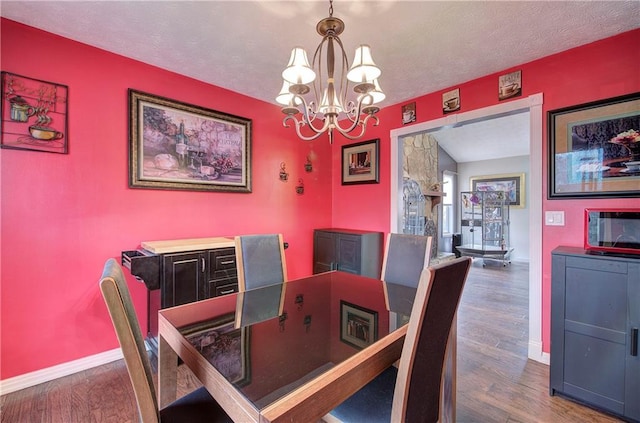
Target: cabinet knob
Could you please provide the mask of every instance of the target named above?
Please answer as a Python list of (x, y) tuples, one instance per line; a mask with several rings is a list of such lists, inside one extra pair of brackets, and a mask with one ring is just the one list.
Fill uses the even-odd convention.
[(201, 262), (202, 272), (205, 272), (205, 259), (203, 258), (201, 258)]

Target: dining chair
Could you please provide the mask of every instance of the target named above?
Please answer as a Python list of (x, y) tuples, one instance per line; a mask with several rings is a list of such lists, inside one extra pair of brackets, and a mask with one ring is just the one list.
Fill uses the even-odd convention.
[(265, 234), (263, 235), (250, 235), (236, 236), (235, 241), (236, 259), (238, 271), (238, 284), (240, 292), (279, 283), (286, 282), (287, 280), (286, 262), (284, 252), (284, 246), (282, 234)]
[(387, 239), (383, 261), (382, 274), (382, 280), (386, 282), (408, 286), (416, 288), (423, 270), (428, 266), (429, 262), (432, 240), (431, 236), (389, 233)]
[(423, 272), (417, 290), (398, 367), (392, 366), (386, 370), (330, 412), (327, 421), (384, 423), (417, 422), (435, 423), (439, 420), (442, 377), (449, 334), (471, 263), (471, 257), (462, 257), (430, 267)]
[(136, 314), (122, 269), (116, 260), (111, 258), (105, 264), (100, 283), (100, 288), (109, 312), (124, 358), (133, 388), (138, 408), (140, 422), (144, 423), (191, 422), (233, 422), (230, 418), (210, 395), (206, 389), (202, 387), (180, 398), (162, 409), (158, 409), (158, 403), (155, 388), (153, 382), (151, 367)]

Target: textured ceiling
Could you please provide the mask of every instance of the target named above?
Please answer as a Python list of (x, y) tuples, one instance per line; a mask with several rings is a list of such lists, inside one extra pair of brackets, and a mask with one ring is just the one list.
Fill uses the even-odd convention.
[[(346, 28), (341, 37), (350, 60), (356, 45), (363, 43), (371, 45), (374, 59), (383, 71), (380, 82), (387, 96), (381, 107), (398, 103), (567, 49), (640, 27), (640, 5), (639, 1), (509, 1), (334, 1), (334, 15), (344, 20)], [(328, 1), (320, 1), (11, 1), (1, 0), (0, 14), (4, 17), (272, 103), (281, 86), (281, 72), (294, 45), (301, 45), (311, 54), (320, 40), (315, 30), (316, 23), (328, 15)]]

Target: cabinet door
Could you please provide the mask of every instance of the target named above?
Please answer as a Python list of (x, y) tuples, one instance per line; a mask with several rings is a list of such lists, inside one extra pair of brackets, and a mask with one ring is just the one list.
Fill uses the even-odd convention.
[(568, 257), (566, 263), (565, 323), (564, 368), (564, 392), (572, 396), (583, 399), (598, 406), (622, 415), (625, 398), (625, 357), (627, 350), (626, 336), (627, 318), (627, 288), (628, 276), (626, 263), (596, 261), (585, 258)]
[(162, 289), (162, 308), (170, 307), (196, 301), (205, 298), (205, 255), (201, 252), (192, 252), (188, 253), (183, 253), (169, 254), (164, 256), (164, 277)]
[(361, 236), (344, 234), (338, 234), (337, 243), (337, 270), (357, 274), (361, 274), (361, 247), (362, 243)]
[(637, 263), (629, 263), (628, 268), (628, 299), (629, 310), (627, 326), (627, 339), (628, 339), (626, 355), (625, 402), (624, 415), (629, 418), (640, 421), (640, 338), (640, 294), (640, 264), (640, 260), (635, 260)]
[(331, 232), (315, 231), (314, 234), (314, 250), (313, 273), (315, 274), (334, 270), (336, 265), (336, 234)]

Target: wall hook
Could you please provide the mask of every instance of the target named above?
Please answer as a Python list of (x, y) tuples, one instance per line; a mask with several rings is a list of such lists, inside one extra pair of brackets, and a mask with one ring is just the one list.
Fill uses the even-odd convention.
[(304, 189), (303, 180), (300, 178), (296, 187), (296, 193), (298, 194), (302, 194), (304, 193)]
[(288, 179), (288, 174), (286, 171), (286, 166), (285, 162), (281, 162), (280, 167), (279, 175), (279, 179), (284, 182), (286, 182)]

